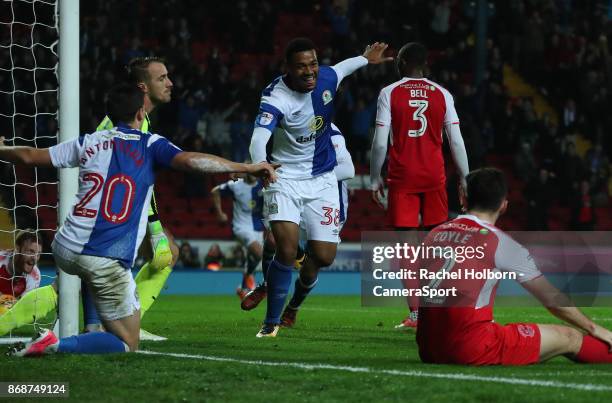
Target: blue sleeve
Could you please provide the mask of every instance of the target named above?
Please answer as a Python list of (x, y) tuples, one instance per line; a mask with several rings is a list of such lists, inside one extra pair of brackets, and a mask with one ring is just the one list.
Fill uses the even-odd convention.
[(281, 111), (277, 108), (270, 104), (262, 102), (260, 105), (259, 111), (255, 121), (255, 128), (259, 127), (267, 129), (272, 133), (274, 129), (282, 119), (283, 115)]
[(175, 156), (183, 151), (165, 138), (161, 136), (157, 135), (153, 135), (150, 141), (152, 141), (150, 145), (150, 151), (156, 164), (166, 167), (170, 167), (172, 161)]

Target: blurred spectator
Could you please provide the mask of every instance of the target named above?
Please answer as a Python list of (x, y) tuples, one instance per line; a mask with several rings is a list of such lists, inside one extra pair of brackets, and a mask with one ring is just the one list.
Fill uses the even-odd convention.
[(592, 201), (590, 185), (588, 181), (584, 180), (580, 182), (579, 187), (573, 194), (571, 206), (572, 210), (571, 225), (571, 230), (584, 231), (590, 231), (594, 230), (596, 220)]
[(241, 244), (237, 243), (232, 247), (229, 255), (225, 260), (225, 266), (235, 268), (244, 268), (246, 264), (246, 256), (243, 248)]
[[(333, 64), (356, 55), (372, 40), (390, 41), (390, 55), (407, 41), (420, 40), (431, 49), (428, 77), (445, 85), (454, 96), (471, 163), (500, 163), (505, 170), (513, 164), (519, 181), (527, 181), (541, 163), (555, 167), (568, 202), (569, 178), (580, 181), (585, 174), (595, 206), (607, 206), (610, 183), (609, 162), (612, 151), (612, 116), (609, 112), (611, 84), (610, 22), (597, 1), (490, 0), (495, 11), (489, 19), (487, 71), (480, 87), (473, 88), (474, 20), (465, 11), (469, 3), (456, 0), (413, 0), (376, 2), (364, 0), (326, 0), (318, 13), (318, 3), (262, 0), (215, 3), (211, 0), (187, 0), (157, 3), (143, 0), (140, 7), (128, 7), (123, 0), (81, 2), (81, 126), (85, 132), (93, 130), (104, 114), (103, 93), (123, 76), (125, 64), (130, 57), (156, 55), (167, 57), (170, 78), (175, 82), (174, 99), (153, 114), (152, 131), (168, 136), (179, 145), (242, 160), (245, 150), (246, 123), (254, 120), (263, 85), (279, 75), (283, 44), (292, 36), (310, 36), (316, 41), (320, 64)], [(52, 30), (36, 31), (37, 50), (0, 54), (0, 68), (11, 70), (11, 75), (0, 75), (0, 88), (12, 88), (16, 93), (0, 95), (0, 132), (16, 136), (17, 143), (31, 145), (35, 133), (37, 146), (48, 146), (55, 141), (58, 80), (53, 71), (57, 58), (45, 47), (53, 44)], [(344, 80), (338, 92), (338, 106), (335, 121), (348, 134), (349, 149), (360, 162), (370, 145), (366, 129), (367, 111), (381, 88), (396, 79), (394, 65), (390, 64), (362, 69)], [(543, 94), (557, 116), (537, 117), (543, 111), (532, 100), (511, 97), (513, 82), (503, 80), (507, 67), (511, 67), (527, 84)], [(581, 162), (567, 144), (590, 144), (592, 149)], [(13, 32), (13, 43), (29, 44), (32, 35), (26, 29)], [(137, 24), (113, 24), (118, 15), (130, 16)], [(11, 187), (16, 178), (10, 169), (1, 179)], [(232, 116), (236, 100), (248, 117)], [(27, 119), (25, 115), (46, 112), (45, 119)], [(194, 133), (203, 139), (203, 144), (191, 140)], [(30, 74), (36, 67), (36, 88)], [(190, 95), (182, 100), (178, 94), (188, 91)], [(582, 161), (582, 173), (576, 169)]]
[(183, 242), (180, 247), (178, 259), (176, 263), (176, 267), (195, 268), (200, 267), (200, 263), (196, 252), (192, 248), (190, 242)]
[(606, 169), (609, 164), (609, 161), (606, 155), (604, 155), (602, 145), (598, 141), (594, 147), (590, 148), (587, 152), (585, 156), (587, 163), (587, 167), (591, 175), (598, 175), (599, 172)]
[[(207, 195), (209, 177), (190, 173), (186, 173), (183, 188), (182, 195), (189, 198), (194, 197), (201, 197)], [(205, 149), (203, 140), (198, 136), (193, 136), (188, 139), (188, 143), (187, 147), (184, 147), (185, 151), (200, 152), (202, 153), (207, 152)]]
[(204, 260), (204, 268), (208, 270), (214, 271), (218, 271), (223, 265), (224, 259), (225, 257), (218, 243), (214, 243), (216, 244), (212, 244)]
[(327, 16), (330, 22), (333, 35), (332, 42), (333, 47), (342, 51), (347, 48), (350, 31), (349, 8), (351, 7), (345, 2), (334, 2), (327, 6)]
[(540, 168), (538, 175), (534, 176), (532, 180), (526, 185), (525, 194), (527, 201), (527, 225), (529, 230), (542, 231), (548, 230), (548, 214), (552, 196), (552, 187), (550, 183), (550, 174), (548, 170), (544, 168)]
[(131, 59), (145, 56), (145, 54), (141, 48), (141, 42), (139, 37), (135, 36), (130, 42), (130, 48), (126, 50), (123, 58), (123, 62), (126, 66)]
[(249, 150), (248, 150), (253, 129), (253, 123), (249, 116), (245, 111), (241, 111), (238, 115), (237, 119), (233, 120), (230, 125), (230, 133), (232, 144), (232, 160), (238, 162), (242, 162), (249, 158)]
[(361, 97), (357, 101), (356, 106), (352, 114), (350, 136), (346, 136), (350, 144), (349, 148), (355, 163), (362, 164), (366, 163), (367, 159), (367, 153), (371, 145), (370, 134), (374, 122), (376, 111), (376, 100), (372, 99), (368, 105)]
[(434, 8), (433, 17), (431, 21), (431, 28), (435, 35), (435, 45), (442, 45), (446, 43), (446, 36), (450, 28), (450, 15), (451, 17), (450, 0), (444, 0), (439, 2)]
[(516, 176), (520, 179), (525, 181), (529, 179), (534, 174), (536, 170), (536, 166), (535, 159), (531, 150), (531, 145), (527, 142), (523, 142), (520, 149), (519, 153), (515, 155), (514, 162), (514, 167)]
[(566, 102), (563, 109), (563, 122), (565, 129), (571, 126), (575, 123), (577, 114), (576, 109), (576, 105), (574, 100), (570, 98)]
[(207, 123), (207, 133), (205, 141), (206, 146), (210, 149), (212, 153), (221, 155), (224, 157), (229, 158), (232, 145), (230, 133), (230, 126), (227, 120), (236, 109), (240, 106), (240, 102), (236, 102), (228, 108), (215, 107), (211, 108), (206, 115)]
[(560, 159), (561, 160), (560, 173), (560, 183), (562, 187), (562, 192), (561, 197), (564, 202), (569, 202), (573, 198), (575, 190), (575, 184), (582, 180), (585, 175), (583, 160), (577, 155), (574, 144), (570, 142), (567, 146), (565, 152)]
[(196, 100), (192, 94), (188, 93), (179, 103), (179, 124), (181, 128), (188, 130), (190, 134), (195, 134), (197, 129), (197, 124), (203, 111), (202, 109), (196, 105)]

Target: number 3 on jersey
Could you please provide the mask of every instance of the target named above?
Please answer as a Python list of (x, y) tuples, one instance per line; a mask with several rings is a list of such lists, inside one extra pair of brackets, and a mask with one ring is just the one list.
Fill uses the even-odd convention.
[[(136, 188), (134, 180), (128, 175), (118, 174), (108, 178), (100, 204), (102, 211), (103, 218), (107, 221), (117, 224), (123, 223), (127, 220), (132, 207)], [(102, 189), (105, 183), (101, 175), (94, 173), (88, 173), (83, 176), (82, 180), (86, 182), (92, 182), (93, 186), (75, 206), (72, 213), (77, 216), (92, 218), (96, 216), (98, 211), (94, 209), (89, 209), (85, 207)], [(112, 211), (111, 206), (113, 202), (115, 192), (119, 186), (124, 188), (120, 207), (118, 212)]]
[(423, 135), (426, 131), (428, 122), (424, 114), (428, 107), (428, 100), (413, 100), (409, 100), (409, 106), (417, 108), (413, 114), (413, 119), (420, 122), (420, 128), (416, 130), (412, 129), (408, 130), (408, 137), (419, 137)]

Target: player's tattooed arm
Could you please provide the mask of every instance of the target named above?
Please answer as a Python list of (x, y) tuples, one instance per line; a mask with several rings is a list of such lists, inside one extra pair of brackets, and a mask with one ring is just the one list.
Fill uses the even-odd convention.
[(45, 166), (52, 167), (52, 163), (49, 151), (48, 149), (40, 149), (24, 146), (8, 146), (4, 144), (5, 138), (0, 135), (0, 160), (7, 161), (16, 164), (31, 166)]
[(263, 178), (269, 182), (275, 182), (276, 178), (275, 170), (281, 165), (277, 164), (270, 164), (266, 162), (262, 162), (255, 164), (249, 164), (233, 162), (223, 158), (209, 154), (193, 152), (181, 152), (174, 157), (171, 164), (172, 168), (179, 170), (203, 174), (212, 173), (247, 173), (257, 177)]

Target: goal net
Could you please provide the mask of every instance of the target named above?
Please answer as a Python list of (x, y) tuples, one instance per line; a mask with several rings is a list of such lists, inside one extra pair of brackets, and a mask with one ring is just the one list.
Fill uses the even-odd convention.
[[(58, 142), (58, 97), (59, 91), (58, 64), (58, 0), (0, 0), (0, 134), (4, 136), (6, 145), (23, 145), (37, 147), (48, 147)], [(24, 298), (29, 293), (37, 294), (32, 289), (36, 284), (37, 271), (27, 272), (32, 256), (17, 245), (16, 240), (21, 230), (29, 229), (42, 249), (38, 266), (40, 270), (40, 286), (49, 285), (56, 278), (51, 254), (50, 245), (58, 225), (58, 177), (55, 169), (16, 167), (3, 161), (0, 164), (0, 266), (0, 283), (6, 286), (0, 290), (0, 337), (9, 342), (15, 341), (15, 337), (30, 337), (38, 327), (53, 327), (57, 317), (55, 308), (40, 318), (40, 307), (52, 305), (57, 306), (56, 302), (40, 299), (49, 297), (48, 292), (33, 298)], [(20, 309), (21, 317), (12, 316), (13, 310), (21, 300), (23, 305)], [(7, 293), (7, 283), (12, 290)], [(31, 315), (29, 321), (24, 315)]]

